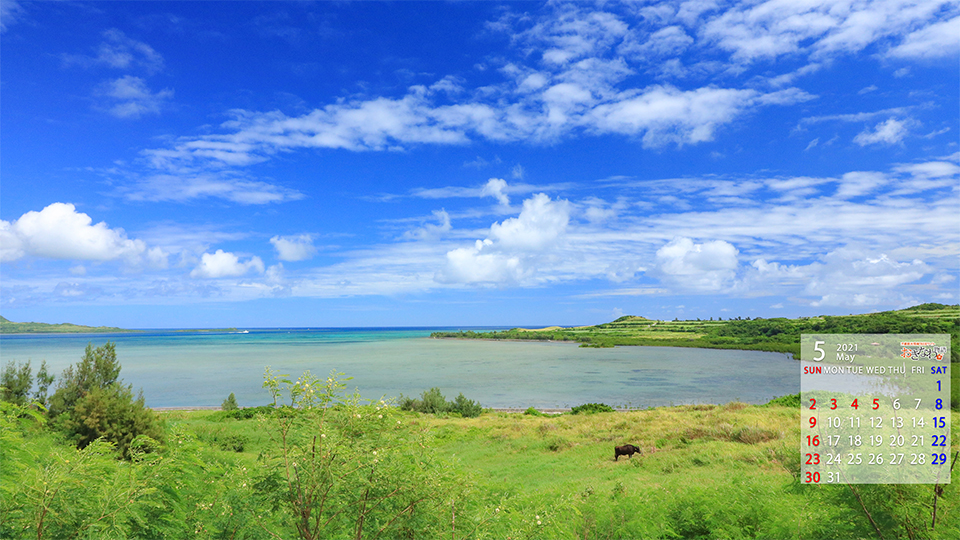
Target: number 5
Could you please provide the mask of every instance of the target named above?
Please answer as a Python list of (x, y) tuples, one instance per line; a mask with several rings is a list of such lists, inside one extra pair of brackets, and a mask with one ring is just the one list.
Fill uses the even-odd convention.
[(814, 350), (818, 352), (820, 356), (814, 358), (813, 360), (818, 362), (824, 359), (825, 355), (825, 351), (819, 346), (825, 343), (824, 341), (815, 341)]

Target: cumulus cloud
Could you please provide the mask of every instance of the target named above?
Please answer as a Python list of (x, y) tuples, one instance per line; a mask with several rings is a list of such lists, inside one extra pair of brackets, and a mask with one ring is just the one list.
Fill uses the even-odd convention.
[(738, 251), (731, 243), (721, 240), (717, 240), (696, 244), (690, 238), (678, 237), (657, 250), (655, 258), (659, 274), (667, 281), (685, 289), (704, 292), (721, 290), (727, 287), (735, 276), (738, 263)]
[(854, 138), (854, 142), (861, 146), (865, 146), (873, 144), (886, 145), (892, 145), (900, 143), (908, 132), (906, 121), (902, 121), (895, 118), (890, 118), (884, 122), (878, 123), (872, 131), (868, 128), (861, 132)]
[(459, 248), (449, 251), (446, 255), (446, 266), (437, 276), (438, 281), (448, 283), (470, 283), (479, 284), (483, 283), (504, 285), (519, 282), (525, 273), (519, 257), (497, 252), (483, 252), (484, 248), (492, 247), (492, 242), (488, 239), (483, 241), (477, 240), (475, 245), (470, 248)]
[(240, 262), (239, 257), (235, 254), (218, 249), (214, 254), (204, 253), (198, 266), (189, 275), (195, 278), (207, 278), (240, 277), (252, 271), (261, 274), (265, 271), (264, 263), (259, 257), (253, 256), (245, 262)]
[(545, 194), (541, 193), (523, 202), (523, 209), (518, 217), (505, 220), (501, 223), (494, 223), (490, 229), (491, 237), (506, 249), (537, 250), (542, 249), (555, 241), (566, 229), (569, 222), (570, 207), (568, 201), (553, 201)]
[(481, 191), (481, 196), (489, 196), (497, 199), (501, 205), (508, 206), (510, 201), (508, 196), (505, 191), (507, 187), (507, 183), (505, 180), (497, 178), (490, 178)]
[(307, 234), (302, 234), (295, 236), (274, 236), (269, 240), (278, 253), (278, 258), (283, 261), (300, 261), (309, 259), (316, 255), (317, 250), (313, 243), (313, 239), (311, 235)]
[(930, 272), (929, 266), (921, 260), (915, 260), (908, 262), (900, 262), (883, 254), (872, 256), (853, 248), (843, 248), (832, 251), (823, 257), (823, 262), (812, 264), (809, 270), (811, 277), (804, 290), (805, 294), (820, 297), (812, 305), (855, 305), (862, 306), (888, 303), (902, 295), (897, 289), (906, 284), (917, 281)]
[(524, 201), (520, 216), (492, 224), (489, 237), (483, 240), (477, 240), (472, 247), (459, 248), (446, 252), (446, 266), (434, 277), (437, 281), (445, 283), (485, 283), (501, 285), (520, 282), (534, 273), (537, 260), (548, 255), (547, 251), (557, 243), (568, 227), (570, 217), (570, 205), (568, 201), (553, 201), (545, 194), (541, 193)]
[(33, 211), (28, 212), (12, 223), (0, 220), (0, 253), (3, 261), (12, 261), (27, 256), (56, 259), (103, 261), (118, 259), (124, 259), (132, 263), (144, 262), (154, 266), (166, 266), (166, 255), (158, 248), (150, 248), (141, 240), (128, 238), (122, 228), (111, 229), (103, 222), (92, 224), (92, 218), (84, 213), (78, 212), (72, 203), (53, 203), (39, 212)]

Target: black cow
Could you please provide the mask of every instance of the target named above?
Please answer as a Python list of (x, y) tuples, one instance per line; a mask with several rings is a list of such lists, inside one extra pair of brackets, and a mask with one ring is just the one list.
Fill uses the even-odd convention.
[(630, 459), (634, 453), (642, 455), (641, 449), (637, 446), (630, 444), (615, 447), (615, 461), (617, 461), (620, 455), (627, 455)]

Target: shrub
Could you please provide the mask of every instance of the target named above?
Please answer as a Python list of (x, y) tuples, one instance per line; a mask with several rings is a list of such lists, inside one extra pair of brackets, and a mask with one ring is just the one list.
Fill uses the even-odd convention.
[(796, 408), (800, 408), (800, 393), (782, 396), (773, 399), (766, 404), (768, 406), (780, 406)]
[(439, 388), (435, 387), (422, 393), (421, 395), (419, 412), (431, 413), (436, 414), (450, 411), (451, 407), (449, 403), (445, 399)]
[(112, 443), (126, 460), (131, 458), (130, 445), (135, 438), (141, 435), (145, 435), (155, 440), (163, 440), (163, 430), (155, 414), (145, 407), (142, 392), (134, 400), (132, 390), (132, 385), (124, 386), (118, 383), (113, 383), (105, 388), (95, 388), (81, 398), (70, 413), (66, 415), (61, 425), (68, 437), (81, 449), (100, 438)]
[(156, 415), (145, 407), (142, 391), (134, 398), (131, 385), (124, 386), (119, 382), (120, 364), (116, 357), (115, 344), (109, 342), (95, 349), (90, 343), (86, 348), (84, 356), (77, 365), (71, 365), (63, 372), (56, 391), (50, 400), (49, 414), (67, 437), (81, 449), (100, 438), (113, 443), (125, 459), (131, 459), (129, 448), (132, 441), (142, 434), (162, 442), (163, 430)]
[(234, 393), (230, 393), (228, 397), (223, 401), (221, 406), (222, 410), (226, 411), (230, 411), (237, 410), (238, 406)]
[(525, 410), (523, 414), (525, 415), (536, 416), (542, 416), (544, 415), (540, 411), (533, 407), (530, 407)]
[(464, 417), (468, 418), (477, 417), (482, 413), (482, 407), (478, 402), (468, 399), (462, 394), (462, 393), (461, 392), (455, 400), (451, 409), (454, 412), (458, 412)]
[[(274, 414), (264, 419), (262, 426), (276, 443), (262, 453), (258, 475), (253, 484), (253, 499), (285, 515), (274, 525), (260, 524), (272, 537), (311, 540), (322, 538), (403, 538), (414, 537), (439, 538), (448, 518), (450, 505), (461, 501), (464, 479), (454, 474), (429, 448), (424, 433), (403, 426), (394, 407), (384, 400), (361, 406), (358, 394), (344, 395), (346, 385), (340, 372), (321, 379), (305, 372), (294, 383), (285, 375), (274, 374), (268, 367), (263, 387), (271, 388), (277, 398), (289, 392), (291, 414)], [(423, 394), (429, 400), (440, 393), (434, 389)]]
[(589, 403), (571, 408), (571, 414), (590, 414), (608, 412), (614, 412), (614, 409), (608, 405), (601, 403)]
[(439, 388), (435, 387), (422, 393), (420, 399), (400, 396), (399, 401), (399, 409), (424, 413), (437, 414), (454, 413), (464, 417), (476, 417), (480, 415), (483, 409), (480, 403), (466, 398), (461, 392), (453, 402), (447, 402)]
[(206, 420), (214, 422), (220, 422), (228, 419), (239, 420), (248, 420), (256, 417), (259, 415), (269, 416), (274, 414), (280, 410), (270, 406), (260, 406), (258, 407), (248, 407), (241, 409), (217, 411), (207, 416)]

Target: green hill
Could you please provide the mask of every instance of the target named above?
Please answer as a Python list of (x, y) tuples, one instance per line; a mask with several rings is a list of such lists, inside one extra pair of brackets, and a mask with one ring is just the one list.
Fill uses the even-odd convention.
[(130, 330), (113, 327), (100, 326), (95, 327), (66, 323), (54, 324), (31, 322), (14, 322), (10, 321), (4, 317), (0, 316), (0, 333), (7, 334), (53, 333), (106, 333), (129, 332), (136, 332), (136, 330)]

